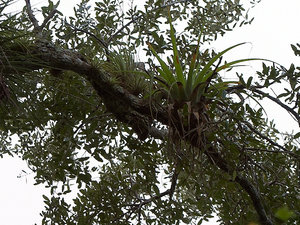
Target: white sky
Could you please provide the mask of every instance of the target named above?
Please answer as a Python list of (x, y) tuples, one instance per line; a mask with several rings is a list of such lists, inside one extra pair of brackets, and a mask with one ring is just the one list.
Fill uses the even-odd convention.
[[(244, 42), (250, 42), (251, 44), (240, 47), (236, 53), (234, 59), (254, 57), (264, 58), (273, 60), (287, 67), (293, 62), (299, 66), (299, 57), (295, 58), (289, 44), (300, 43), (299, 37), (300, 5), (300, 0), (287, 0), (283, 1), (277, 0), (263, 0), (251, 13), (256, 17), (251, 25), (239, 28), (219, 39), (213, 47), (218, 50), (222, 50), (237, 43)], [(42, 186), (34, 186), (33, 175), (24, 176), (21, 178), (17, 178), (21, 173), (22, 170), (28, 171), (26, 163), (16, 158), (6, 157), (1, 159), (0, 168), (0, 178), (1, 182), (0, 189), (0, 224), (7, 225), (32, 225), (35, 223), (40, 224), (40, 220), (39, 214), (43, 209), (43, 203), (42, 194), (49, 193), (49, 190), (44, 190)], [(275, 119), (275, 121), (279, 123), (279, 127), (286, 130), (297, 129), (296, 125), (292, 120), (288, 120), (289, 115), (281, 112), (279, 108), (270, 105), (268, 115)], [(64, 9), (72, 10), (70, 7), (70, 1), (66, 0), (61, 0)], [(255, 71), (261, 69), (257, 64), (249, 68), (249, 72), (255, 74)], [(204, 225), (218, 225), (216, 221), (212, 220)], [(47, 1), (37, 0), (38, 4)], [(23, 4), (23, 0), (19, 0), (18, 4)], [(280, 113), (281, 117), (277, 117)]]

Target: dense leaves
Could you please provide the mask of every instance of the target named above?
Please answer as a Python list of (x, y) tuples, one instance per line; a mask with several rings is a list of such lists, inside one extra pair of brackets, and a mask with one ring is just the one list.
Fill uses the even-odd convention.
[[(105, 0), (96, 2), (94, 6), (87, 0), (83, 0), (75, 8), (73, 17), (65, 18), (52, 2), (41, 8), (41, 21), (37, 21), (36, 12), (32, 7), (29, 0), (25, 1), (23, 10), (16, 14), (9, 13), (9, 7), (15, 1), (8, 0), (0, 2), (0, 156), (6, 154), (21, 156), (36, 175), (36, 184), (46, 184), (51, 190), (51, 196), (44, 196), (43, 224), (200, 224), (217, 213), (221, 224), (266, 224), (299, 224), (299, 175), (299, 133), (282, 133), (266, 115), (263, 106), (266, 98), (284, 109), (300, 124), (299, 67), (292, 65), (287, 69), (280, 65), (263, 63), (260, 72), (247, 79), (241, 74), (237, 74), (235, 82), (226, 82), (218, 72), (236, 64), (224, 63), (225, 67), (220, 67), (221, 57), (226, 51), (219, 53), (199, 50), (198, 46), (210, 41), (239, 24), (244, 25), (252, 21), (240, 1), (200, 1), (196, 0), (176, 1), (135, 1)], [(196, 83), (191, 90), (184, 86), (192, 97), (194, 90), (203, 89), (199, 98), (181, 98), (180, 89), (199, 73), (208, 77)], [(291, 46), (295, 54), (299, 56), (299, 43)], [(175, 83), (178, 93), (169, 97)], [(178, 80), (168, 82), (168, 75), (171, 79), (177, 76)], [(257, 2), (243, 2), (249, 7)], [(168, 23), (168, 11), (173, 25)], [(184, 28), (179, 28), (178, 23), (186, 24)], [(271, 90), (278, 87), (276, 96)], [(183, 71), (187, 71), (187, 76), (183, 80)], [(161, 63), (156, 62), (152, 52)], [(67, 198), (73, 193), (73, 200)]]

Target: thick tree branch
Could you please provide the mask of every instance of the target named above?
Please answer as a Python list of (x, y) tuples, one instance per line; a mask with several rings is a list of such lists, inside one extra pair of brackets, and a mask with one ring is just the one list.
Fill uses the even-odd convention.
[(263, 205), (262, 202), (262, 200), (257, 190), (254, 186), (254, 185), (250, 183), (247, 179), (243, 177), (238, 175), (237, 177), (236, 175), (235, 181), (240, 184), (240, 185), (249, 195), (253, 203), (255, 209), (259, 216), (260, 221), (262, 225), (273, 225), (273, 223), (267, 215)]
[[(236, 182), (247, 192), (251, 199), (254, 207), (259, 216), (260, 222), (264, 225), (273, 225), (273, 223), (268, 216), (265, 211), (263, 203), (258, 191), (250, 181), (244, 177), (238, 174), (235, 178), (235, 182)], [(227, 163), (223, 158), (218, 152), (217, 150), (212, 147), (209, 147), (206, 151), (205, 149), (205, 154), (211, 159), (212, 163), (219, 167), (222, 170), (227, 173), (231, 175), (232, 171), (230, 171), (230, 169)]]
[[(108, 74), (102, 72), (101, 68), (97, 68), (90, 63), (81, 55), (66, 49), (58, 48), (50, 42), (42, 40), (38, 40), (26, 49), (3, 49), (5, 54), (0, 54), (1, 70), (4, 76), (14, 73), (24, 73), (41, 69), (57, 68), (61, 70), (70, 70), (86, 78), (92, 85), (102, 99), (108, 110), (115, 115), (118, 120), (127, 124), (132, 127), (142, 140), (150, 135), (163, 140), (166, 136), (167, 132), (158, 130), (152, 126), (154, 118), (155, 119), (165, 125), (170, 125), (170, 114), (167, 109), (156, 107), (149, 102), (142, 99), (130, 93), (120, 85), (114, 84), (110, 81)], [(263, 225), (271, 225), (273, 224), (266, 212), (259, 192), (251, 182), (247, 178), (237, 174), (234, 180), (248, 193)], [(212, 164), (216, 166), (224, 172), (232, 176), (233, 172), (228, 163), (213, 145), (210, 145), (203, 151), (210, 160)], [(178, 174), (174, 173), (170, 189), (163, 192), (158, 195), (148, 199), (144, 199), (141, 203), (136, 205), (137, 209), (155, 200), (174, 193)], [(28, 15), (33, 24), (35, 31), (41, 32), (44, 27), (47, 23), (55, 14), (55, 10), (49, 14), (40, 27), (33, 14), (29, 0), (25, 0), (26, 2)], [(300, 125), (300, 116), (287, 106), (277, 99), (257, 89), (249, 89), (268, 98), (278, 104), (289, 112), (297, 119)], [(195, 147), (201, 148), (198, 141), (200, 134), (193, 130), (193, 134), (180, 137)], [(137, 20), (141, 16), (137, 16), (125, 25), (109, 38), (108, 43), (114, 39), (122, 30)], [(20, 64), (25, 65), (23, 68), (15, 67), (8, 62), (10, 58), (16, 59), (15, 51), (18, 53), (18, 58)], [(179, 127), (183, 124), (179, 121), (174, 120), (174, 127)], [(246, 87), (240, 86), (234, 89), (243, 89)], [(269, 143), (276, 146), (276, 142)], [(188, 2), (188, 0), (178, 1), (181, 2)]]
[[(109, 74), (103, 72), (91, 64), (81, 55), (75, 52), (57, 47), (50, 42), (43, 40), (38, 40), (25, 50), (21, 48), (9, 49), (3, 49), (4, 54), (0, 54), (0, 59), (2, 63), (1, 68), (4, 76), (13, 73), (24, 73), (40, 69), (55, 68), (61, 70), (70, 70), (82, 76), (86, 77), (103, 100), (108, 110), (114, 114), (119, 120), (130, 125), (140, 137), (141, 139), (145, 139), (151, 131), (157, 138), (158, 134), (153, 127), (151, 130), (152, 119), (153, 121), (152, 115), (156, 115), (163, 124), (168, 124), (168, 119), (164, 109), (150, 105), (148, 100), (146, 101), (128, 92), (127, 90), (120, 86), (111, 82), (109, 78)], [(20, 66), (10, 65), (9, 60), (13, 58), (16, 62), (16, 53), (17, 54)], [(160, 138), (163, 138), (163, 134), (159, 134)]]
[[(149, 104), (149, 101), (145, 101), (131, 94), (119, 85), (111, 83), (109, 77), (99, 69), (90, 64), (82, 55), (65, 49), (58, 48), (48, 41), (38, 40), (35, 44), (25, 51), (21, 51), (18, 53), (25, 56), (22, 59), (26, 64), (29, 71), (46, 68), (57, 68), (63, 70), (70, 70), (81, 75), (86, 77), (103, 100), (108, 110), (114, 114), (119, 121), (129, 124), (139, 136), (141, 139), (145, 139), (150, 133), (155, 134), (154, 130), (151, 125), (153, 119), (151, 115), (156, 115), (156, 119), (163, 124), (169, 125), (169, 115), (167, 111)], [(237, 174), (235, 181), (240, 184), (243, 189), (248, 193), (251, 199), (263, 225), (271, 225), (272, 223), (266, 214), (261, 200), (257, 190), (247, 179)], [(210, 158), (212, 163), (228, 174), (232, 173), (228, 164), (217, 151), (211, 146), (205, 150), (205, 154)], [(147, 204), (158, 198), (168, 195), (172, 195), (174, 191), (177, 178), (172, 181), (171, 188), (157, 196), (143, 201), (142, 205)], [(196, 147), (199, 147), (198, 139), (193, 137), (199, 135), (196, 131), (195, 135), (190, 135), (184, 139)], [(4, 73), (14, 73), (17, 72), (8, 65), (3, 68)], [(37, 22), (33, 16), (29, 7), (28, 12), (35, 27), (37, 26)], [(29, 0), (25, 1), (30, 8)], [(164, 135), (160, 134), (159, 137), (163, 138)], [(40, 63), (36, 63), (35, 60), (39, 60)], [(27, 57), (31, 55), (35, 58)], [(180, 121), (175, 121), (175, 123), (180, 123)], [(9, 59), (9, 55), (6, 57)]]

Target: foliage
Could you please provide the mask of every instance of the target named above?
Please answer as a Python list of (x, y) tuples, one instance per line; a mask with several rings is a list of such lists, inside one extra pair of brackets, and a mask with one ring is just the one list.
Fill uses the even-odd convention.
[[(263, 111), (264, 100), (269, 99), (287, 111), (300, 124), (299, 67), (291, 65), (288, 70), (275, 64), (263, 63), (261, 71), (246, 80), (244, 74), (237, 74), (236, 80), (226, 82), (219, 72), (249, 59), (226, 62), (221, 67), (218, 63), (223, 55), (241, 44), (230, 47), (219, 53), (198, 49), (203, 42), (209, 42), (240, 24), (244, 25), (252, 22), (240, 1), (202, 1), (194, 0), (178, 1), (146, 0), (141, 4), (134, 1), (106, 0), (96, 2), (93, 9), (88, 0), (83, 0), (74, 8), (74, 17), (64, 18), (57, 5), (51, 2), (40, 10), (43, 21), (36, 22), (35, 12), (28, 0), (20, 13), (12, 14), (5, 11), (15, 1), (5, 0), (0, 3), (0, 156), (6, 154), (21, 156), (36, 175), (36, 184), (45, 184), (51, 189), (51, 196), (44, 196), (43, 224), (200, 224), (217, 213), (221, 224), (254, 224), (299, 223), (299, 132), (281, 133)], [(67, 201), (68, 194), (78, 190), (78, 195), (71, 201)], [(282, 88), (274, 96), (272, 89), (279, 84)], [(186, 24), (182, 32), (175, 25), (180, 22)], [(299, 55), (299, 43), (291, 47)], [(173, 100), (169, 100), (169, 92)]]

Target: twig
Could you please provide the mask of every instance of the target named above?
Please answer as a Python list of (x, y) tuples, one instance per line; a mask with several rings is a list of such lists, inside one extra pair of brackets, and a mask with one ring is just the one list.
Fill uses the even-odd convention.
[(41, 26), (40, 27), (42, 30), (50, 20), (55, 14), (56, 13), (59, 11), (57, 9), (53, 9), (49, 14), (44, 20)]
[(219, 67), (219, 66), (221, 63), (223, 57), (220, 57), (218, 62), (212, 74), (206, 81), (206, 85), (204, 93), (207, 93), (209, 86), (211, 82), (215, 75), (217, 75), (217, 70)]
[(31, 6), (30, 0), (25, 0), (27, 9), (27, 11), (29, 18), (32, 23), (34, 27), (34, 31), (35, 31), (39, 34), (40, 34), (46, 25), (49, 21), (58, 11), (57, 12), (56, 8), (52, 10), (49, 14), (44, 20), (42, 24), (43, 25), (39, 25), (38, 21), (33, 14), (33, 12)]
[(177, 182), (178, 176), (180, 172), (181, 171), (177, 171), (176, 167), (175, 170), (172, 176), (171, 182), (171, 186), (169, 190), (170, 190), (169, 197), (170, 195), (170, 201), (172, 198), (173, 194), (174, 194)]
[(92, 37), (96, 39), (97, 41), (98, 42), (104, 47), (106, 51), (109, 51), (108, 46), (108, 44), (101, 38), (100, 38), (94, 34), (86, 30), (80, 28), (76, 28), (69, 24), (66, 25), (68, 25), (75, 31), (80, 31), (87, 34)]
[(262, 95), (265, 97), (266, 97), (279, 105), (287, 111), (292, 114), (297, 121), (300, 127), (300, 118), (299, 114), (295, 112), (292, 108), (281, 102), (279, 99), (272, 96), (267, 93), (263, 92), (263, 91), (251, 88), (250, 90), (252, 90), (252, 91)]
[(159, 194), (148, 199), (141, 199), (140, 197), (136, 196), (140, 203), (132, 204), (129, 206), (133, 207), (127, 211), (129, 212), (124, 212), (120, 217), (116, 218), (113, 222), (115, 222), (119, 219), (127, 214), (128, 214), (126, 218), (128, 220), (133, 213), (137, 210), (138, 210), (138, 221), (140, 221), (140, 213), (143, 206), (148, 204), (156, 200), (168, 195), (170, 196), (170, 200), (174, 193), (176, 185), (179, 172), (175, 170), (173, 176), (172, 174), (171, 188)]
[(285, 150), (280, 151), (280, 150), (275, 151), (275, 150), (262, 149), (258, 148), (245, 148), (242, 150), (251, 151), (265, 152), (274, 153), (283, 153), (288, 154), (296, 158), (299, 158), (299, 156), (292, 152)]
[[(259, 94), (269, 99), (277, 104), (283, 108), (288, 112), (292, 114), (298, 123), (300, 127), (300, 117), (298, 113), (294, 111), (295, 110), (282, 102), (277, 98), (272, 96), (271, 95), (260, 90), (257, 89), (262, 88), (264, 87), (262, 86), (253, 86), (248, 88), (244, 85), (238, 85), (236, 86), (230, 87), (225, 90), (228, 92), (232, 92), (236, 90), (240, 90), (247, 89), (254, 92)], [(298, 99), (298, 94), (297, 97)]]
[(37, 20), (33, 14), (33, 12), (31, 6), (30, 0), (25, 0), (27, 9), (27, 11), (30, 21), (33, 23), (34, 29), (35, 30), (38, 32), (40, 32), (40, 30), (41, 32), (40, 27)]
[(260, 137), (267, 141), (271, 144), (281, 149), (285, 152), (287, 153), (288, 151), (290, 154), (294, 154), (293, 153), (287, 150), (287, 149), (280, 145), (275, 142), (266, 136), (255, 129), (249, 122), (245, 121), (242, 122), (249, 128), (249, 129)]
[[(110, 37), (107, 41), (107, 44), (111, 44), (109, 43), (123, 30), (130, 25), (143, 17), (145, 15), (138, 15), (140, 16), (136, 16), (132, 18), (133, 19), (129, 21), (129, 22), (124, 25), (112, 35)], [(192, 0), (179, 0), (181, 1), (177, 1), (171, 2), (167, 4), (163, 5), (159, 7), (154, 8), (154, 9), (150, 11), (153, 12), (157, 10), (165, 8), (179, 3), (188, 2)]]

